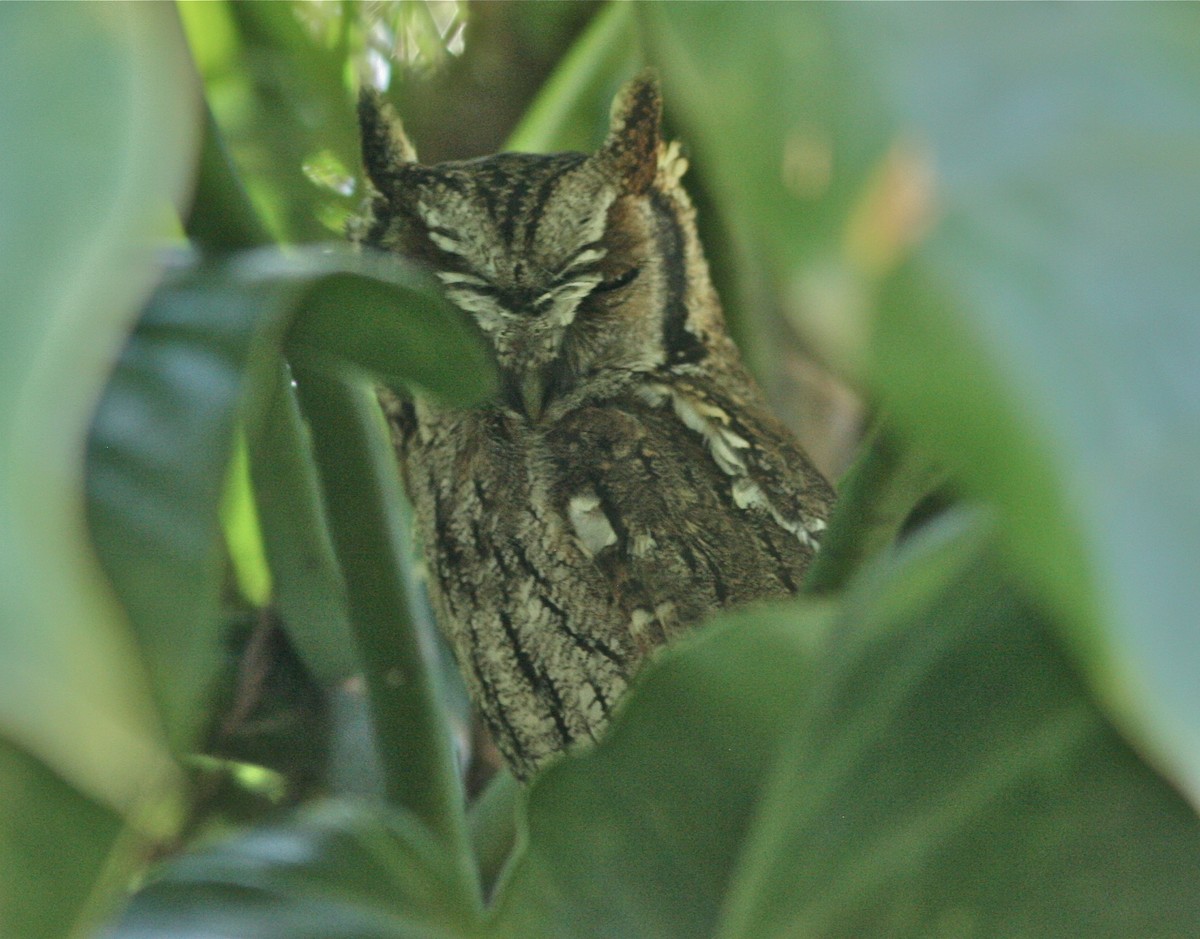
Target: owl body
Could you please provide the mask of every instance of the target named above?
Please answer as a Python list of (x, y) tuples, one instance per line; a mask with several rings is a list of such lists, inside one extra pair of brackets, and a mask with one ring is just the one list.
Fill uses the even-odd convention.
[(451, 300), (473, 318), (496, 360), (502, 386), (496, 400), (475, 409), (447, 409), (394, 390), (380, 391), (424, 554), (434, 611), (454, 650), (474, 702), (514, 774), (525, 779), (552, 756), (599, 735), (625, 687), (648, 655), (716, 610), (738, 603), (793, 594), (816, 549), (834, 494), (789, 433), (769, 412), (728, 337), (695, 231), (692, 207), (679, 182), (685, 163), (660, 137), (660, 102), (655, 82), (640, 77), (619, 95), (608, 140), (596, 154), (502, 155), (467, 162), (421, 167), (393, 116), (367, 95), (361, 108), (366, 169), (377, 192), (363, 241), (431, 264)]

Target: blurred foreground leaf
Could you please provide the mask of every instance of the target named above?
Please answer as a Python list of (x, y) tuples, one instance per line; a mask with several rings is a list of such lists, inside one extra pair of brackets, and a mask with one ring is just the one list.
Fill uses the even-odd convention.
[(1183, 801), (1134, 755), (1100, 715), (1042, 623), (995, 574), (977, 527), (958, 517), (906, 550), (894, 564), (862, 577), (837, 612), (798, 604), (745, 611), (663, 655), (633, 692), (609, 734), (591, 754), (558, 764), (533, 783), (529, 795), (527, 841), (499, 901), (497, 934), (507, 936), (845, 936), (1018, 935), (1063, 936), (1193, 935), (1200, 929), (1200, 824)]
[(123, 856), (121, 865), (112, 865), (111, 856), (124, 822), (120, 814), (88, 797), (36, 758), (0, 740), (0, 792), (4, 792), (4, 811), (0, 813), (0, 868), (5, 872), (0, 887), (0, 935), (24, 939), (58, 939), (107, 910), (114, 896), (126, 887), (119, 879), (101, 876), (107, 863), (111, 872), (126, 873), (132, 858)]
[(83, 441), (111, 359), (158, 271), (150, 246), (163, 236), (174, 204), (184, 199), (195, 147), (196, 95), (177, 23), (170, 6), (13, 4), (0, 7), (0, 126), (3, 130), (4, 170), (0, 178), (0, 554), (0, 934), (27, 939), (58, 937), (87, 925), (109, 902), (104, 888), (122, 887), (132, 859), (112, 848), (123, 826), (155, 838), (171, 832), (176, 824), (178, 792), (136, 649), (91, 553), (81, 500)]
[(756, 800), (777, 746), (780, 730), (802, 706), (815, 662), (814, 655), (828, 622), (820, 610), (805, 608), (766, 608), (729, 616), (728, 621), (664, 653), (636, 685), (597, 750), (553, 765), (529, 787), (525, 843), (497, 902), (496, 935), (512, 937), (707, 936), (713, 932), (734, 860), (752, 822)]
[(1074, 650), (1122, 723), (1200, 794), (1200, 633), (1194, 628), (1200, 603), (1200, 491), (1194, 483), (1200, 452), (1200, 319), (1194, 313), (1200, 289), (1200, 91), (1200, 18), (1190, 6), (1107, 6), (1092, 16), (1074, 7), (954, 7), (664, 4), (640, 11), (689, 139), (718, 183), (714, 194), (769, 259), (797, 323), (890, 405), (902, 430), (953, 468), (968, 486), (999, 506), (1006, 548), (1067, 628)]
[[(1200, 927), (1200, 824), (1187, 804), (1130, 750), (1095, 705), (1044, 622), (981, 555), (953, 537), (896, 567), (882, 582), (867, 580), (853, 593), (829, 641), (808, 700), (783, 735), (783, 746), (764, 790), (723, 910), (722, 937), (984, 936), (1113, 937), (1195, 934)], [(959, 568), (943, 583), (929, 583), (930, 563)]]
[(477, 920), (470, 898), (458, 894), (455, 866), (441, 850), (441, 844), (411, 816), (365, 805), (326, 803), (226, 842), (171, 861), (154, 874), (108, 939), (147, 939), (168, 936), (236, 936), (241, 939), (456, 939), (478, 935)]

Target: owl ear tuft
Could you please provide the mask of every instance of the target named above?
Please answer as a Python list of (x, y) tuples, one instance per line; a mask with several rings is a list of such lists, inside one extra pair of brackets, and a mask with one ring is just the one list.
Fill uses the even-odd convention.
[(647, 69), (625, 84), (618, 93), (613, 103), (609, 134), (595, 157), (609, 170), (627, 192), (637, 195), (647, 192), (656, 177), (661, 143), (661, 125), (662, 103), (658, 81), (652, 70)]
[(375, 89), (364, 86), (359, 92), (358, 115), (362, 144), (363, 165), (370, 180), (377, 190), (384, 193), (392, 192), (407, 165), (415, 163), (417, 159), (416, 151), (406, 135), (399, 117), (390, 103)]

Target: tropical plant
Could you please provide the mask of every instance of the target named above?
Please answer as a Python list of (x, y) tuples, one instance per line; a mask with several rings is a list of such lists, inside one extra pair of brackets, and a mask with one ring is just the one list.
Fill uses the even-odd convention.
[[(1200, 936), (1200, 576), (1200, 314), (1200, 17), (1192, 6), (689, 4), (397, 3), (13, 4), (1, 7), (0, 350), (0, 934), (6, 939), (75, 936), (401, 937)], [(465, 708), (414, 589), (399, 484), (368, 388), (382, 377), (467, 406), (490, 392), (489, 362), (423, 271), (344, 248), (339, 233), (358, 203), (353, 96), (364, 69), (384, 78), (427, 157), (493, 149), (587, 149), (601, 137), (612, 92), (645, 63), (661, 74), (671, 133), (687, 142), (708, 250), (739, 340), (782, 408), (797, 346), (818, 357), (869, 403), (873, 427), (840, 484), (841, 502), (804, 592), (795, 601), (723, 615), (651, 664), (597, 748), (558, 762), (520, 791), (504, 773), (468, 801), (459, 765)], [(212, 742), (253, 710), (261, 724), (233, 749)]]

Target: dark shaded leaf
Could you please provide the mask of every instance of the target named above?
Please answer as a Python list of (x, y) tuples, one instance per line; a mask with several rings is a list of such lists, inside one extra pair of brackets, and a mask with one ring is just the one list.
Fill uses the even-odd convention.
[(473, 852), (478, 861), (484, 894), (489, 895), (513, 854), (516, 845), (518, 808), (523, 805), (523, 788), (508, 771), (502, 769), (492, 777), (486, 787), (471, 803), (468, 821)]
[(311, 808), (286, 820), (168, 862), (139, 892), (117, 926), (108, 934), (109, 939), (145, 939), (169, 936), (175, 939), (213, 939), (230, 936), (246, 939), (460, 939), (478, 934), (478, 913), (470, 898), (458, 892), (454, 862), (441, 852), (438, 841), (411, 816), (363, 804), (331, 802)]
[(89, 522), (99, 555), (135, 627), (151, 669), (161, 707), (177, 745), (186, 749), (204, 718), (198, 707), (215, 675), (220, 656), (219, 611), (223, 566), (218, 509), (233, 445), (234, 430), (247, 390), (253, 345), (264, 342), (261, 331), (286, 310), (286, 298), (279, 298), (270, 283), (246, 286), (213, 270), (185, 269), (171, 273), (153, 297), (129, 341), (100, 404), (89, 441), (87, 487)]
[(308, 669), (323, 686), (330, 687), (354, 674), (360, 666), (349, 623), (345, 587), (330, 540), (318, 476), (311, 455), (311, 442), (291, 384), (291, 373), (280, 361), (270, 404), (260, 431), (251, 442), (251, 472), (264, 545), (274, 580), (274, 603), (287, 632)]
[(821, 541), (821, 549), (805, 573), (804, 591), (818, 594), (834, 592), (843, 588), (870, 559), (891, 549), (918, 504), (922, 503), (945, 479), (946, 474), (921, 454), (903, 446), (878, 427), (862, 444), (859, 456), (838, 483), (838, 509)]
[(152, 663), (155, 685), (177, 744), (190, 739), (203, 715), (196, 709), (213, 676), (219, 655), (218, 612), (223, 562), (217, 511), (239, 417), (246, 420), (252, 434), (266, 411), (275, 382), (279, 351), (289, 326), (288, 350), (295, 356), (341, 370), (374, 366), (394, 381), (412, 378), (461, 402), (486, 385), (485, 361), (437, 290), (398, 264), (339, 248), (283, 255), (271, 248), (172, 272), (156, 292), (127, 346), (97, 413), (88, 449), (88, 512), (97, 548)]

